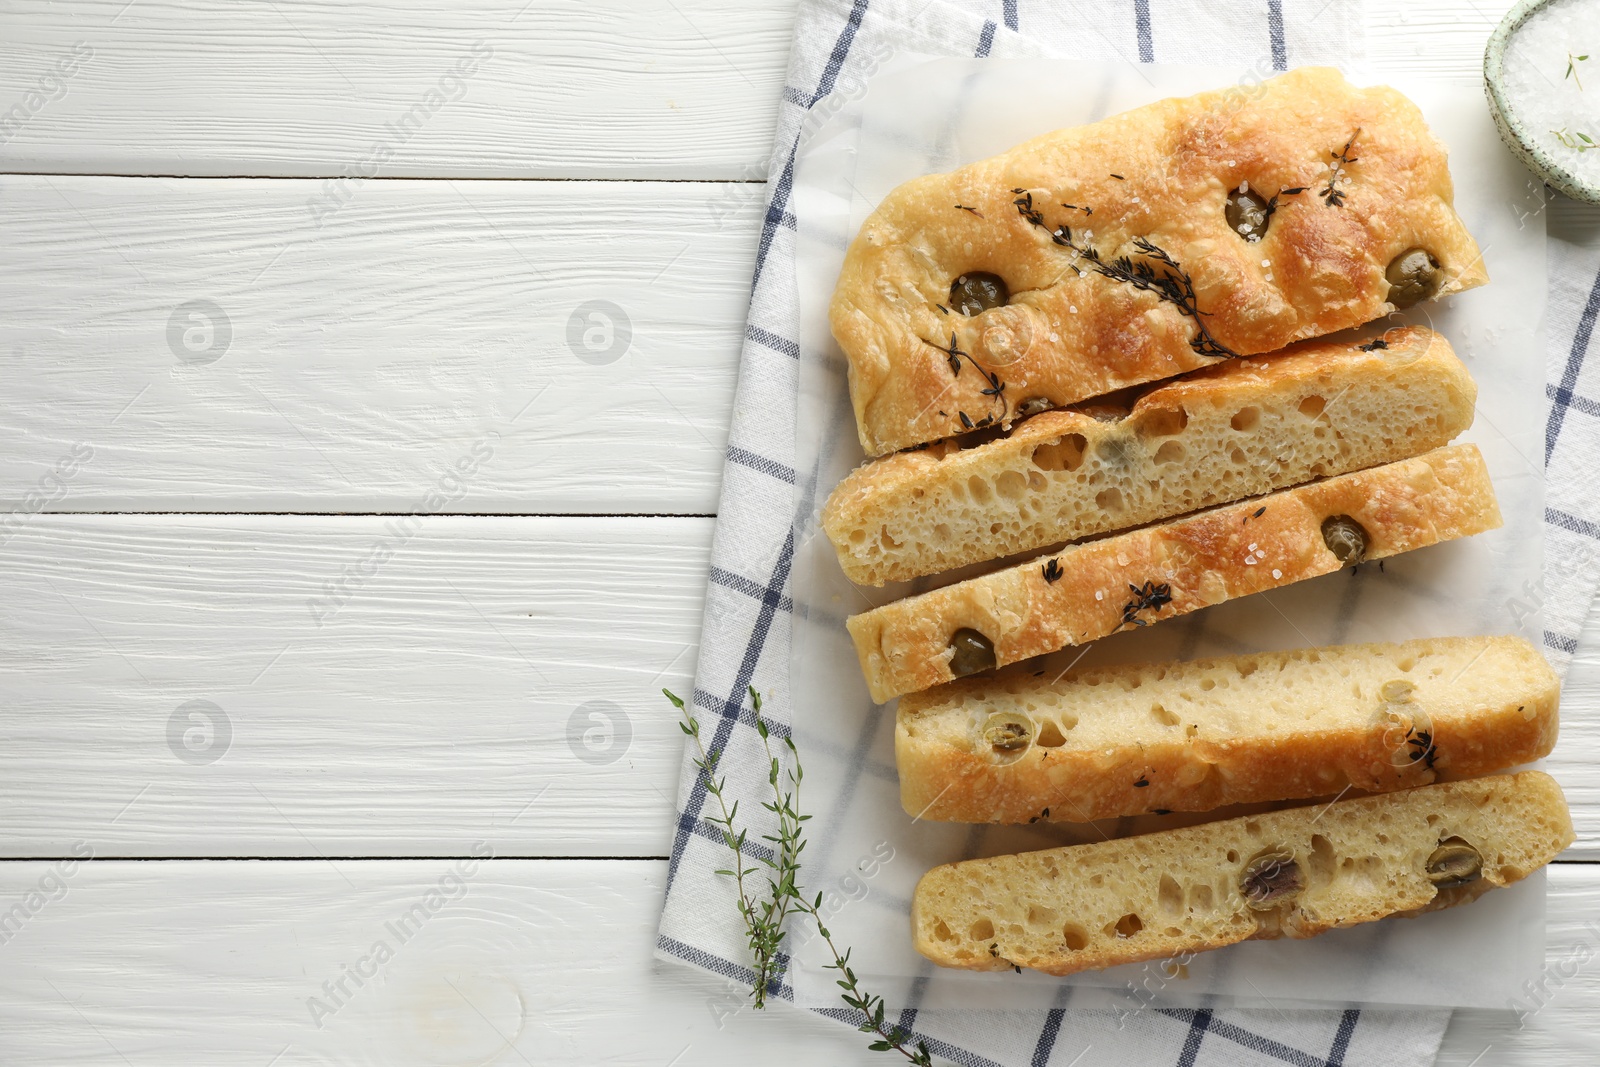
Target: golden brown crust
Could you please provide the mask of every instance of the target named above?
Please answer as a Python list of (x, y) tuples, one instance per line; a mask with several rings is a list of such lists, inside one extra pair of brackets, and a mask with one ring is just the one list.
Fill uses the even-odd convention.
[(1471, 424), (1477, 388), (1444, 337), (1423, 327), (1400, 327), (1384, 332), (1381, 349), (1359, 341), (1310, 341), (1264, 358), (1229, 360), (1149, 389), (1112, 422), (1076, 410), (1048, 411), (1018, 423), (1008, 436), (960, 450), (951, 442), (868, 460), (842, 481), (827, 500), (822, 522), (847, 576), (857, 584), (883, 585), (1134, 526), (1322, 477), (1405, 458), (1446, 444)]
[[(1539, 651), (1518, 637), (1444, 638), (1098, 668), (1042, 679), (1021, 668), (966, 679), (902, 698), (897, 715), (896, 760), (906, 812), (929, 821), (1016, 823), (1044, 821), (1076, 822), (1168, 811), (1205, 811), (1228, 805), (1332, 795), (1347, 789), (1381, 792), (1470, 777), (1532, 762), (1548, 754), (1556, 741), (1559, 681)], [(991, 714), (1027, 722), (1028, 743), (997, 750), (981, 736)], [(1387, 695), (1382, 687), (1393, 679), (1410, 685)]]
[[(1253, 93), (1232, 89), (1161, 101), (1090, 125), (1049, 134), (957, 171), (915, 179), (894, 190), (868, 219), (847, 252), (830, 311), (833, 332), (848, 359), (850, 387), (863, 449), (872, 456), (963, 432), (962, 412), (973, 422), (1008, 423), (1023, 400), (1043, 396), (1060, 407), (1130, 385), (1165, 378), (1216, 362), (1192, 349), (1197, 322), (1152, 293), (1102, 276), (1050, 236), (1065, 225), (1076, 248), (1094, 247), (1105, 262), (1135, 252), (1134, 239), (1146, 238), (1174, 258), (1191, 279), (1206, 331), (1235, 354), (1256, 354), (1372, 320), (1392, 310), (1385, 270), (1400, 253), (1421, 246), (1443, 267), (1446, 294), (1488, 281), (1475, 243), (1455, 213), (1445, 152), (1410, 101), (1390, 88), (1356, 89), (1332, 68), (1300, 68), (1267, 81)], [(1224, 201), (1242, 182), (1265, 196), (1300, 186), (1307, 191), (1280, 197), (1264, 238), (1249, 243), (1227, 227)], [(970, 271), (997, 273), (1009, 284), (1012, 302), (970, 317), (948, 309), (952, 280)], [(972, 366), (953, 376), (947, 350), (953, 337), (958, 348), (1006, 383), (999, 397), (982, 395), (992, 385)], [(1337, 187), (1345, 194), (1338, 207), (1319, 194), (1329, 183), (1332, 156), (1360, 129)], [(1044, 224), (1038, 227), (1019, 214), (1014, 189), (1022, 189)]]
[[(1574, 839), (1570, 818), (1561, 790), (1545, 773), (1528, 771), (1250, 816), (1124, 839), (944, 865), (928, 872), (919, 883), (912, 901), (912, 935), (917, 951), (941, 966), (991, 971), (1025, 967), (1059, 975), (1217, 948), (1251, 939), (1301, 938), (1394, 915), (1410, 916), (1470, 901), (1490, 889), (1512, 884), (1551, 860)], [(1261, 911), (1246, 904), (1241, 888), (1244, 874), (1262, 855), (1277, 855), (1293, 865), (1302, 890)], [(1427, 867), (1441, 843), (1459, 837), (1482, 856), (1481, 877), (1467, 885), (1436, 887)]]
[(1130, 587), (1165, 586), (1171, 602), (1133, 614), (1146, 623), (1335, 571), (1343, 565), (1322, 539), (1323, 520), (1340, 515), (1352, 517), (1367, 531), (1366, 559), (1376, 559), (1499, 527), (1500, 515), (1482, 457), (1474, 445), (1454, 445), (1415, 458), (1341, 476), (1064, 549), (1054, 556), (1064, 576), (1049, 582), (1039, 559), (885, 605), (846, 620), (871, 693), (878, 702), (952, 680), (950, 640), (957, 630), (970, 627), (989, 638), (999, 667), (1102, 637), (1123, 628)]

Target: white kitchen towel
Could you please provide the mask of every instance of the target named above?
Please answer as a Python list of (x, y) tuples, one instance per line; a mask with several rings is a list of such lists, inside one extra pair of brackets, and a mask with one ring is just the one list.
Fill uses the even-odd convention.
[[(795, 433), (799, 362), (794, 264), (795, 219), (791, 206), (796, 144), (803, 120), (833, 91), (862, 86), (881, 59), (898, 50), (941, 56), (1061, 56), (1063, 78), (1078, 58), (1258, 65), (1265, 72), (1307, 63), (1360, 61), (1365, 52), (1360, 0), (1317, 0), (1301, 5), (1275, 0), (1098, 3), (1051, 0), (801, 0), (773, 155), (715, 538), (693, 705), (708, 747), (721, 752), (720, 771), (750, 833), (750, 852), (763, 851), (767, 762), (755, 732), (748, 686), (773, 695), (763, 714), (779, 735), (786, 732), (796, 518), (814, 509), (819, 488), (797, 470)], [(1249, 1065), (1420, 1065), (1433, 1061), (1449, 1010), (1250, 1010), (1222, 1007), (1073, 1010), (1066, 992), (1049, 1011), (920, 1011), (914, 1004), (890, 1014), (938, 1056), (962, 1064)], [(753, 978), (729, 879), (714, 873), (729, 862), (689, 749), (685, 756), (658, 956), (696, 965), (747, 985)], [(1585, 377), (1584, 355), (1600, 304), (1600, 260), (1574, 242), (1552, 248), (1550, 337), (1564, 341), (1551, 357), (1552, 407), (1546, 464), (1556, 477), (1579, 473), (1600, 442), (1600, 389), (1600, 380)], [(1526, 592), (1527, 611), (1543, 604), (1552, 658), (1565, 666), (1600, 574), (1600, 512), (1579, 488), (1564, 494), (1554, 481), (1549, 490), (1547, 572), (1562, 579)], [(861, 1021), (842, 1006), (821, 1013), (848, 1024)], [(772, 995), (792, 1000), (793, 989), (779, 978)]]

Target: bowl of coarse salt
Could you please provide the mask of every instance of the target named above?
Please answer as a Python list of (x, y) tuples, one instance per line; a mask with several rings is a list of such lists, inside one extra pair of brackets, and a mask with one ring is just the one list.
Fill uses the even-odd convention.
[(1600, 203), (1600, 0), (1523, 0), (1506, 15), (1489, 40), (1484, 61), (1485, 85), (1493, 118), (1504, 142), (1538, 177), (1562, 193), (1579, 200)]

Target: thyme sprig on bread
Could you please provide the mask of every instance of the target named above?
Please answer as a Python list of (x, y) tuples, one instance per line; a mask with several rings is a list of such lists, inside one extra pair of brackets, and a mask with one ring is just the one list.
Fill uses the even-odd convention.
[[(1197, 296), (1192, 278), (1171, 255), (1146, 237), (1134, 237), (1132, 243), (1141, 258), (1123, 255), (1107, 262), (1092, 244), (1075, 242), (1070, 228), (1064, 225), (1051, 229), (1029, 191), (1018, 188), (1011, 191), (1018, 196), (1013, 202), (1022, 218), (1037, 228), (1044, 229), (1055, 244), (1070, 249), (1092, 264), (1094, 270), (1101, 275), (1156, 295), (1159, 300), (1171, 304), (1194, 322), (1197, 331), (1189, 346), (1199, 355), (1217, 357), (1238, 357), (1238, 353), (1217, 341), (1208, 330), (1201, 316), (1209, 315), (1198, 308)], [(1072, 265), (1082, 275), (1083, 269)]]
[(738, 800), (728, 803), (725, 797), (726, 779), (716, 773), (723, 749), (705, 749), (699, 723), (682, 698), (663, 688), (662, 693), (684, 715), (679, 727), (699, 752), (694, 762), (708, 793), (716, 800), (721, 817), (708, 817), (736, 858), (733, 868), (715, 872), (733, 878), (737, 888), (737, 906), (745, 927), (757, 979), (751, 984), (754, 1007), (765, 1008), (767, 995), (783, 975), (780, 952), (785, 936), (784, 923), (793, 910), (809, 917), (834, 960), (826, 967), (838, 971), (842, 1002), (864, 1016), (857, 1029), (876, 1036), (869, 1049), (896, 1052), (916, 1067), (931, 1067), (931, 1055), (921, 1040), (910, 1046), (912, 1035), (902, 1027), (887, 1023), (884, 998), (863, 990), (850, 964), (850, 949), (839, 950), (821, 916), (823, 893), (809, 900), (798, 884), (799, 858), (804, 849), (803, 824), (812, 816), (799, 814), (799, 792), (804, 773), (792, 737), (782, 738), (793, 763), (787, 771), (771, 746), (769, 726), (761, 716), (762, 698), (753, 686), (749, 687), (755, 722), (768, 762), (768, 781), (774, 798), (762, 806), (778, 818), (778, 834), (761, 836), (773, 845), (772, 856), (757, 856), (769, 868), (766, 897), (756, 902), (746, 878), (753, 882), (756, 869), (747, 865), (743, 853), (748, 831), (736, 827)]

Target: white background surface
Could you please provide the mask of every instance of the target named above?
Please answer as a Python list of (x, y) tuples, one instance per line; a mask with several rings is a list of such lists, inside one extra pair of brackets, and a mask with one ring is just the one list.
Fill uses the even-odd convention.
[[(469, 4), (13, 0), (0, 7), (0, 112), (10, 108), (79, 40), (94, 52), (0, 151), (0, 511), (45, 485), (54, 515), (30, 517), (0, 548), (0, 911), (43, 882), (52, 898), (0, 946), (0, 1062), (8, 1064), (605, 1063), (880, 1063), (852, 1032), (780, 1007), (759, 1018), (712, 980), (650, 960), (681, 740), (658, 687), (687, 688), (765, 169), (793, 15), (791, 0), (478, 0)], [(1600, 775), (1592, 767), (1600, 700), (1600, 615), (1594, 615), (1569, 680), (1554, 770), (1572, 802), (1580, 840), (1551, 874), (1548, 1006), (1533, 1016), (1458, 1012), (1439, 1058), (1443, 1064), (1594, 1064), (1600, 1054), (1600, 865)], [(1500, 3), (1370, 5), (1372, 67), (1471, 77)], [(386, 166), (368, 181), (318, 227), (307, 204), (482, 40), (494, 53)], [(396, 918), (443, 884), (449, 899), (346, 1002), (317, 1028), (306, 1001), (363, 959)], [(180, 361), (166, 340), (175, 307), (212, 300), (232, 322), (228, 350), (210, 364)], [(593, 299), (614, 303), (628, 323), (628, 347), (609, 363), (586, 363), (566, 338), (573, 311)], [(412, 535), (383, 529), (433, 491), (450, 499)], [(77, 445), (93, 451), (60, 488), (48, 475)], [(342, 575), (350, 595), (331, 612), (306, 606)], [(74, 849), (96, 859), (50, 873)], [(459, 874), (459, 857), (496, 856)]]

